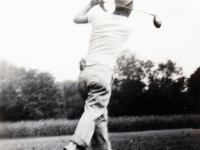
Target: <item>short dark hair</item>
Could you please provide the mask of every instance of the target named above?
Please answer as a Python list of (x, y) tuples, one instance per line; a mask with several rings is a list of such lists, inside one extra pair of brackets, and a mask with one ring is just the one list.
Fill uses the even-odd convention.
[(130, 3), (125, 6), (130, 7), (130, 9), (128, 8), (126, 8), (116, 5), (114, 14), (115, 13), (121, 13), (119, 14), (123, 13), (121, 14), (128, 17), (130, 14), (132, 10), (131, 8), (133, 7), (133, 1), (130, 2)]

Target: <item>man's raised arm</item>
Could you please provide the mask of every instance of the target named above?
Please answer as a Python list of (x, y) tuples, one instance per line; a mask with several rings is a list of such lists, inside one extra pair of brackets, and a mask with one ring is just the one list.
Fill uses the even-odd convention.
[(91, 2), (82, 10), (75, 16), (74, 21), (75, 23), (79, 24), (83, 24), (88, 23), (87, 14), (90, 9), (94, 6), (98, 4), (99, 4), (99, 0), (91, 0)]

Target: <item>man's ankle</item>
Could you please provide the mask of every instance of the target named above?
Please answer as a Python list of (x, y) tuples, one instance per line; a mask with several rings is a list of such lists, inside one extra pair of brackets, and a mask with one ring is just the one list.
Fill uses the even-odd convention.
[(77, 149), (80, 150), (87, 150), (85, 149), (87, 148), (83, 147), (77, 145)]
[(77, 145), (76, 146), (78, 145), (74, 142), (73, 141), (69, 142), (73, 145)]
[(74, 146), (77, 146), (75, 147), (79, 150), (86, 150), (86, 148), (84, 147), (82, 147), (76, 144), (75, 142), (71, 141), (70, 144)]

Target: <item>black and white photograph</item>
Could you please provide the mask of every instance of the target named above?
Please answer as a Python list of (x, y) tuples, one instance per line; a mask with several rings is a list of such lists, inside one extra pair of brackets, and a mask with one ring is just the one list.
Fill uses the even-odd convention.
[(0, 0), (0, 150), (200, 150), (200, 1), (196, 0)]

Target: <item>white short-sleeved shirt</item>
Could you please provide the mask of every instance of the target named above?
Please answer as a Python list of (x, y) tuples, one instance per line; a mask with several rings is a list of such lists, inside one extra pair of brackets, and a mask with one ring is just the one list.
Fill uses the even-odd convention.
[(92, 31), (89, 44), (89, 50), (87, 55), (85, 59), (86, 61), (86, 65), (89, 65), (102, 64), (107, 66), (113, 70), (113, 68), (119, 55), (123, 50), (123, 47), (128, 38), (133, 30), (133, 25), (127, 17), (119, 15), (112, 14), (105, 11), (98, 5), (91, 9), (87, 16), (88, 20), (88, 22), (92, 24)]

